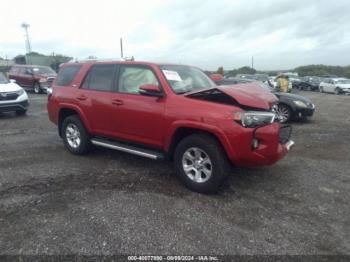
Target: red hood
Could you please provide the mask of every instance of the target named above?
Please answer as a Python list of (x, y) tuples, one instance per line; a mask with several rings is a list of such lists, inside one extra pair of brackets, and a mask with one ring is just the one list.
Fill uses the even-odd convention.
[(273, 104), (277, 103), (278, 99), (275, 95), (268, 91), (263, 89), (259, 84), (255, 83), (246, 83), (242, 84), (238, 84), (229, 86), (218, 86), (217, 88), (224, 93), (232, 97), (239, 103), (246, 106), (259, 108), (266, 109), (270, 109)]
[(216, 89), (229, 96), (236, 100), (239, 104), (250, 107), (254, 108), (258, 108), (267, 110), (271, 108), (273, 104), (277, 103), (278, 99), (275, 95), (268, 91), (263, 89), (259, 84), (255, 83), (246, 83), (242, 84), (237, 84), (229, 86), (218, 86), (214, 88), (208, 89), (204, 89), (187, 93), (184, 95), (190, 97), (196, 94), (203, 93)]

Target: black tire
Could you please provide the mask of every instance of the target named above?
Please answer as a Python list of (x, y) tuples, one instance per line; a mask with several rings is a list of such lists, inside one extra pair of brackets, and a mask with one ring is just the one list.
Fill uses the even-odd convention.
[(16, 114), (21, 116), (26, 114), (27, 110), (18, 110), (17, 109)]
[[(177, 174), (180, 180), (185, 186), (194, 191), (201, 193), (212, 193), (217, 192), (220, 187), (227, 176), (230, 169), (230, 165), (225, 153), (222, 147), (216, 139), (208, 135), (200, 134), (195, 134), (184, 138), (177, 146), (175, 151), (174, 162)], [(211, 174), (206, 181), (197, 182), (190, 178), (185, 172), (183, 164), (185, 153), (194, 148), (197, 148), (201, 150), (209, 157)], [(204, 173), (203, 171), (199, 171), (201, 178)], [(192, 163), (196, 162), (194, 160)]]
[(42, 93), (42, 90), (39, 83), (37, 82), (35, 82), (33, 86), (33, 90), (35, 94), (39, 94)]
[[(77, 155), (81, 155), (86, 154), (89, 150), (91, 146), (90, 137), (79, 117), (76, 115), (71, 115), (63, 120), (62, 126), (61, 128), (61, 132), (65, 147), (72, 153)], [(79, 133), (79, 138), (80, 140), (76, 147), (72, 145), (72, 139), (67, 138), (68, 133), (67, 128), (72, 128), (72, 127), (76, 128), (76, 129)]]
[(336, 87), (335, 92), (336, 95), (341, 95), (341, 91), (339, 87)]
[(324, 93), (323, 89), (324, 88), (320, 86), (319, 88), (319, 92)]
[(292, 111), (290, 107), (288, 105), (281, 103), (282, 104), (278, 104), (278, 108), (276, 113), (280, 123), (286, 123), (290, 121), (292, 116)]

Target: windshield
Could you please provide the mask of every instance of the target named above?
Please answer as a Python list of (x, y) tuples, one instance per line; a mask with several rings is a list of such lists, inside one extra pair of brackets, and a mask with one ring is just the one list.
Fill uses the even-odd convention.
[(177, 94), (181, 94), (197, 90), (210, 88), (215, 87), (214, 82), (203, 72), (201, 70), (194, 67), (179, 65), (161, 65), (160, 68), (171, 87), (173, 91)]
[(4, 76), (4, 74), (0, 72), (0, 84), (5, 84), (9, 83), (8, 79)]
[(48, 67), (35, 67), (34, 69), (33, 67), (33, 72), (39, 74), (55, 74), (55, 71)]
[(350, 80), (348, 79), (344, 79), (342, 80), (338, 80), (337, 83), (342, 84), (350, 84)]

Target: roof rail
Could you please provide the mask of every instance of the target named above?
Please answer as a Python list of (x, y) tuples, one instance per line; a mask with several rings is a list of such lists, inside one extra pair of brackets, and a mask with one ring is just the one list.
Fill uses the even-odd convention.
[(103, 62), (120, 61), (124, 61), (123, 59), (117, 58), (104, 58), (102, 59), (73, 59), (68, 62), (71, 63), (75, 63), (73, 62), (77, 63), (90, 62)]

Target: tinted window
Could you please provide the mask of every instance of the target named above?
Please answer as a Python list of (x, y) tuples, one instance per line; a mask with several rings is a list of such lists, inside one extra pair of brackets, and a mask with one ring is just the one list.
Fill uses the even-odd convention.
[(8, 72), (11, 74), (17, 74), (19, 72), (19, 68), (17, 67), (12, 67), (10, 71)]
[(159, 87), (159, 82), (154, 74), (151, 69), (144, 67), (128, 66), (124, 66), (122, 67), (121, 67), (119, 80), (118, 91), (120, 92), (134, 94), (139, 94), (139, 87), (146, 84), (151, 84), (158, 85)]
[(58, 75), (57, 78), (56, 84), (60, 86), (68, 86), (73, 80), (76, 75), (79, 71), (81, 67), (81, 65), (70, 65), (72, 66), (68, 66), (64, 67), (60, 70)]
[(28, 75), (32, 75), (33, 73), (33, 72), (32, 68), (26, 68), (25, 67), (24, 74)]
[(94, 65), (90, 70), (87, 75), (82, 86), (83, 88), (96, 90), (105, 91), (111, 91), (113, 82), (116, 65)]

